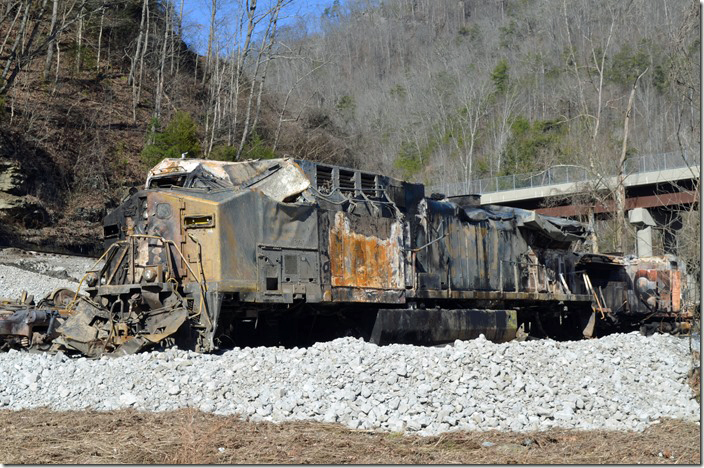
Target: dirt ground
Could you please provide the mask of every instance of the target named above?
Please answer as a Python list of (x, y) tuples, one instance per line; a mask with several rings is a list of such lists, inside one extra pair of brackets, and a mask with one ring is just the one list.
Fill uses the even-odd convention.
[(305, 422), (279, 424), (241, 421), (238, 417), (213, 415), (189, 409), (163, 413), (149, 413), (126, 410), (107, 412), (57, 412), (40, 410), (0, 411), (0, 463), (7, 464), (194, 464), (279, 463), (432, 464), (505, 464), (518, 463), (541, 464), (603, 464), (607, 463), (644, 464), (700, 464), (700, 428), (697, 424), (667, 419), (641, 433), (630, 432), (555, 430), (540, 433), (458, 432), (432, 437), (406, 436), (396, 433), (378, 433), (348, 430), (339, 425)]

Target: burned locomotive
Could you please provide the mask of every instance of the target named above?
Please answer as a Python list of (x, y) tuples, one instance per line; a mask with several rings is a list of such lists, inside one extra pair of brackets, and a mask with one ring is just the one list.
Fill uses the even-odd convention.
[(682, 266), (675, 261), (656, 264), (643, 260), (578, 252), (588, 233), (582, 223), (503, 206), (480, 206), (476, 196), (450, 197), (424, 194), (424, 186), (362, 171), (289, 158), (236, 162), (168, 158), (151, 170), (144, 190), (135, 190), (104, 220), (105, 252), (98, 266), (84, 277), (86, 295), (47, 303), (51, 309), (33, 321), (27, 317), (37, 308), (18, 306), (0, 319), (0, 337), (29, 346), (35, 341), (90, 355), (133, 352), (152, 345), (176, 345), (205, 352), (224, 347), (259, 344), (298, 345), (348, 334), (379, 343), (439, 344), (483, 335), (495, 341), (512, 340), (519, 331), (536, 337), (577, 338), (640, 325), (644, 319), (675, 324), (683, 319), (681, 282)]

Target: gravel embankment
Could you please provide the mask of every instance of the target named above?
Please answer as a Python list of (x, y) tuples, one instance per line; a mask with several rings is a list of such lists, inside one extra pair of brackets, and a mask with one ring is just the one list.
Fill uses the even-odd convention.
[(58, 410), (93, 408), (103, 410), (131, 407), (151, 412), (192, 406), (205, 411), (275, 421), (307, 419), (341, 423), (351, 428), (417, 432), (425, 436), (451, 430), (501, 430), (524, 431), (564, 428), (640, 430), (663, 416), (699, 422), (699, 406), (686, 382), (690, 360), (687, 340), (665, 335), (646, 337), (633, 333), (586, 341), (560, 343), (548, 340), (494, 344), (481, 338), (441, 348), (431, 348), (400, 345), (381, 347), (349, 338), (314, 345), (311, 349), (254, 348), (235, 349), (218, 356), (174, 350), (98, 360), (13, 352), (0, 355), (0, 409), (20, 409), (46, 406)]
[(68, 279), (59, 279), (52, 277), (38, 274), (19, 268), (7, 265), (0, 265), (0, 297), (14, 300), (19, 299), (23, 290), (27, 291), (29, 295), (34, 295), (35, 303), (56, 289), (63, 288), (67, 288), (73, 290), (77, 289), (78, 283)]
[(96, 259), (85, 257), (41, 253), (11, 248), (0, 249), (0, 297), (11, 299), (19, 299), (23, 289), (30, 295), (34, 295), (35, 303), (57, 288), (76, 289), (80, 280), (88, 269), (95, 264)]

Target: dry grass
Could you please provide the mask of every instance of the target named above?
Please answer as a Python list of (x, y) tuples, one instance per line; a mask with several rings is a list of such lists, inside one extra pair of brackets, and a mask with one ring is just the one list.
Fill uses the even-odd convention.
[[(665, 419), (642, 433), (606, 431), (583, 431), (557, 430), (528, 434), (490, 432), (486, 433), (450, 433), (435, 437), (404, 436), (400, 434), (351, 431), (337, 425), (306, 422), (295, 422), (280, 424), (247, 422), (231, 416), (227, 417), (187, 410), (164, 413), (146, 413), (129, 410), (106, 412), (57, 412), (41, 410), (0, 411), (0, 464), (142, 464), (287, 463), (422, 464), (429, 463), (496, 464), (521, 463), (538, 464), (669, 463), (700, 464), (700, 427), (693, 423)], [(495, 446), (482, 447), (484, 441), (491, 441)], [(533, 442), (527, 446), (521, 445), (527, 438)]]

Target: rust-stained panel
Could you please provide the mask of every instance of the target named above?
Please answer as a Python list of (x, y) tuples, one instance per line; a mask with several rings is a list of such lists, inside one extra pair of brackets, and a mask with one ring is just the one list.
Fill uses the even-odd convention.
[(680, 312), (681, 304), (680, 305), (681, 293), (681, 272), (676, 270), (671, 270), (671, 281), (670, 285), (672, 305), (672, 312)]
[(659, 308), (664, 311), (670, 311), (672, 306), (671, 295), (671, 286), (670, 282), (671, 276), (671, 271), (665, 270), (666, 271), (658, 270), (656, 272), (657, 282), (657, 286), (659, 302)]
[(388, 238), (384, 239), (374, 236), (353, 232), (350, 226), (350, 221), (343, 212), (337, 212), (329, 237), (329, 247), (331, 275), (331, 286), (336, 287), (350, 287), (380, 289), (404, 289), (404, 281), (402, 257), (402, 224), (396, 221), (391, 223)]

